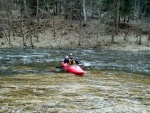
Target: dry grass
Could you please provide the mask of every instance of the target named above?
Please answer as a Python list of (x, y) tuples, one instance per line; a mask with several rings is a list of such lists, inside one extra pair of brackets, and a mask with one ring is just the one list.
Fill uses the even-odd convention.
[[(97, 20), (89, 20), (88, 25), (87, 27), (79, 27), (79, 22), (74, 20), (75, 21), (69, 20), (64, 20), (59, 17), (55, 17), (55, 28), (54, 30), (53, 27), (53, 22), (50, 18), (50, 20), (44, 19), (40, 21), (39, 30), (38, 29), (39, 33), (38, 32), (39, 38), (39, 42), (37, 42), (37, 38), (32, 34), (32, 38), (34, 47), (56, 48), (95, 48), (117, 50), (150, 50), (150, 41), (148, 41), (148, 35), (144, 34), (142, 34), (141, 43), (141, 45), (138, 44), (139, 40), (139, 36), (133, 31), (133, 28), (127, 35), (127, 40), (124, 40), (125, 34), (127, 31), (127, 29), (120, 29), (118, 35), (115, 35), (115, 43), (111, 44), (111, 32), (109, 32), (108, 27), (110, 30), (112, 26), (104, 24), (102, 24)], [(22, 47), (23, 47), (23, 45), (22, 38), (18, 35), (19, 33), (19, 28), (17, 28), (16, 33), (17, 34), (13, 37), (11, 34), (11, 44), (8, 44), (8, 39), (7, 41), (5, 37), (0, 39), (0, 48)], [(23, 26), (25, 38), (25, 42), (27, 47), (31, 47), (30, 40), (28, 36), (28, 31), (26, 27), (26, 25), (24, 22)], [(30, 28), (34, 29), (34, 25)], [(79, 45), (79, 40), (81, 45), (80, 47)], [(55, 38), (54, 35), (54, 31), (55, 29)]]

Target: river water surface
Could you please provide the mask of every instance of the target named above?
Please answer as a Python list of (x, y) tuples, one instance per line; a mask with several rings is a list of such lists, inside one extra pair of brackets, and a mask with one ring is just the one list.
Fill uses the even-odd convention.
[[(25, 113), (29, 112), (36, 113), (92, 113), (148, 113), (150, 112), (150, 51), (135, 52), (123, 51), (92, 50), (61, 50), (39, 49), (0, 49), (0, 112), (21, 113)], [(82, 67), (86, 72), (84, 76), (80, 77), (74, 75), (55, 68), (56, 66), (60, 66), (62, 59), (71, 52), (72, 52), (76, 57), (82, 65)]]

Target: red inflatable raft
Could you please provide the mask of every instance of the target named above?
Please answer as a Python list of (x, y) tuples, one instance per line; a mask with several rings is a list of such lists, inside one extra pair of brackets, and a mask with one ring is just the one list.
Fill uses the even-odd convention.
[(77, 75), (83, 76), (84, 72), (81, 68), (80, 66), (76, 65), (74, 65), (68, 66), (66, 63), (62, 62), (62, 65), (66, 71), (74, 74)]

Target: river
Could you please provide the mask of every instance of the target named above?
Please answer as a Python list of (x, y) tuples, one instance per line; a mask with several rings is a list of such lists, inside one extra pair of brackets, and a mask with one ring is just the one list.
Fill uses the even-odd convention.
[[(40, 113), (50, 112), (51, 113), (124, 113), (149, 113), (150, 111), (150, 51), (121, 51), (99, 50), (79, 50), (64, 50), (42, 49), (17, 49), (0, 49), (0, 104), (0, 112), (21, 113), (31, 112), (35, 113), (39, 112)], [(82, 67), (86, 72), (83, 77), (79, 77), (69, 73), (60, 70), (55, 68), (56, 66), (60, 66), (61, 62), (68, 53), (72, 52), (82, 65)]]

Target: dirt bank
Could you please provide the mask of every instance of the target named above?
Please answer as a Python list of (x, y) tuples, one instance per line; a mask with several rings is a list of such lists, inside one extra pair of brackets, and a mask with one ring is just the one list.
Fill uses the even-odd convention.
[[(81, 46), (77, 45), (79, 44), (79, 39), (77, 35), (76, 36), (72, 36), (68, 37), (65, 36), (61, 38), (61, 37), (54, 38), (50, 32), (49, 31), (45, 31), (45, 33), (41, 34), (39, 34), (39, 42), (37, 42), (35, 37), (33, 38), (33, 42), (34, 48), (59, 48), (63, 49), (70, 48), (74, 49), (77, 48), (93, 48), (115, 50), (127, 50), (131, 51), (146, 50), (150, 50), (150, 41), (147, 41), (147, 37), (145, 36), (142, 37), (142, 44), (140, 45), (138, 45), (137, 38), (131, 35), (129, 36), (127, 41), (123, 40), (124, 37), (122, 36), (117, 36), (115, 39), (115, 44), (111, 44), (111, 36), (103, 36), (99, 37), (98, 42), (96, 37), (88, 38), (82, 38), (81, 41)], [(1, 39), (0, 40), (0, 48), (6, 48), (19, 47), (23, 48), (22, 38), (20, 37), (14, 37), (16, 38), (11, 37), (11, 40), (13, 40), (10, 45), (8, 42), (5, 38)], [(31, 47), (29, 39), (25, 39), (27, 47)]]
[[(39, 24), (41, 24), (40, 28), (38, 32), (38, 42), (36, 36), (35, 37), (32, 33), (32, 41), (33, 45), (31, 44), (31, 40), (25, 30), (24, 33), (24, 37), (25, 47), (44, 48), (59, 48), (63, 49), (70, 48), (68, 49), (85, 48), (103, 49), (116, 50), (127, 50), (131, 51), (146, 50), (150, 50), (150, 41), (148, 41), (148, 35), (142, 34), (141, 37), (141, 44), (139, 44), (139, 36), (137, 36), (134, 32), (130, 32), (126, 35), (126, 32), (123, 32), (126, 30), (122, 30), (119, 34), (114, 36), (114, 43), (111, 42), (112, 38), (112, 34), (108, 33), (106, 30), (106, 25), (102, 24), (98, 25), (99, 21), (90, 21), (87, 27), (79, 27), (79, 22), (76, 21), (64, 20), (57, 18), (56, 21), (57, 24), (53, 25), (53, 21), (43, 21)], [(19, 47), (23, 48), (24, 46), (23, 42), (23, 38), (16, 34), (19, 34), (19, 27), (14, 36), (11, 34), (10, 40), (10, 44), (9, 45), (8, 37), (4, 36), (3, 38), (0, 38), (0, 48), (6, 48)], [(127, 39), (125, 40), (124, 41), (125, 34)], [(55, 37), (54, 35), (55, 32)]]

